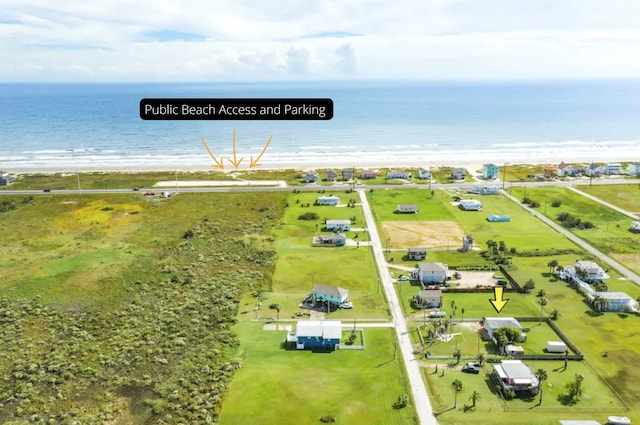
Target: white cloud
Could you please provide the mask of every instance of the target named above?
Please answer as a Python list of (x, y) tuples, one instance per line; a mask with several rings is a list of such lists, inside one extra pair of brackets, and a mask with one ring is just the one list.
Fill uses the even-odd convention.
[(0, 16), (0, 80), (101, 80), (205, 80), (306, 78), (310, 79), (361, 78), (499, 78), (567, 78), (640, 76), (640, 58), (635, 54), (640, 48), (640, 2), (619, 0), (404, 0), (397, 2), (382, 0), (301, 0), (263, 1), (191, 0), (185, 4), (169, 0), (106, 0), (99, 2), (76, 0), (54, 3), (43, 0), (4, 0)]

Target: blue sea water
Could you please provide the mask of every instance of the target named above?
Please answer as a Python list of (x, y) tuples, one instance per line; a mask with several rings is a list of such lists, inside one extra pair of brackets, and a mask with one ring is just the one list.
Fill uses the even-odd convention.
[[(232, 156), (231, 141), (233, 130), (237, 128), (237, 154), (246, 158), (240, 168), (247, 168), (249, 156), (257, 156), (271, 134), (274, 139), (260, 162), (265, 167), (281, 167), (403, 165), (436, 165), (490, 162), (534, 162), (640, 160), (640, 80), (474, 83), (384, 82), (336, 82), (109, 84), (0, 84), (0, 169), (12, 170), (137, 169), (207, 169), (212, 162), (199, 138), (204, 136), (213, 152), (225, 158)], [(138, 116), (141, 98), (333, 98), (334, 118), (329, 121), (145, 121)]]

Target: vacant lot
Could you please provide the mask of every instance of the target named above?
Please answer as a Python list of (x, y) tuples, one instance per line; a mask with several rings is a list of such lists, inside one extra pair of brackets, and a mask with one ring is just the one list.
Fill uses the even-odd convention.
[(464, 233), (461, 227), (455, 221), (385, 221), (381, 223), (383, 231), (383, 237), (389, 238), (388, 248), (403, 248), (416, 247), (435, 248), (461, 246)]
[(633, 184), (628, 185), (612, 185), (578, 186), (578, 189), (597, 197), (605, 201), (628, 211), (640, 214), (640, 186)]

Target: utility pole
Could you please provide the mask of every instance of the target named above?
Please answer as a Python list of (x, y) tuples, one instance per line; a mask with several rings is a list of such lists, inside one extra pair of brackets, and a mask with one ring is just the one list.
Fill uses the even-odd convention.
[(502, 187), (503, 191), (505, 189), (506, 177), (506, 168), (508, 163), (504, 163), (503, 168), (503, 181)]
[(81, 188), (79, 176), (78, 170), (76, 167), (76, 174), (78, 187), (78, 191), (80, 192), (81, 195)]

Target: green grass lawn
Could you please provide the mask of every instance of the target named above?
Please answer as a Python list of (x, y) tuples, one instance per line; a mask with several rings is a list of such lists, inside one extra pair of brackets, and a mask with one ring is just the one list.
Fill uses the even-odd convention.
[[(411, 221), (424, 220), (452, 220), (451, 216), (443, 206), (442, 202), (443, 194), (442, 190), (434, 191), (433, 197), (430, 191), (423, 189), (384, 190), (374, 190), (367, 193), (368, 199), (377, 221), (394, 221), (407, 220)], [(399, 204), (409, 204), (417, 204), (420, 211), (416, 214), (397, 214), (394, 212)]]
[[(565, 372), (562, 361), (526, 361), (534, 370), (541, 369), (547, 370), (548, 378), (544, 383), (542, 406), (538, 405), (539, 395), (532, 398), (516, 398), (512, 400), (502, 401), (497, 393), (493, 383), (485, 373), (492, 370), (491, 364), (485, 364), (485, 370), (478, 375), (462, 373), (459, 368), (446, 368), (443, 377), (441, 365), (436, 373), (434, 364), (430, 363), (423, 373), (434, 402), (434, 409), (438, 413), (438, 422), (444, 424), (511, 424), (516, 423), (524, 425), (532, 424), (557, 424), (559, 418), (584, 419), (598, 419), (602, 421), (609, 414), (630, 415), (625, 409), (623, 404), (590, 367), (586, 362), (570, 362)], [(562, 400), (566, 384), (575, 379), (575, 373), (584, 376), (583, 387), (584, 391), (580, 400), (575, 405), (563, 405)], [(471, 406), (470, 395), (475, 390), (481, 395), (474, 410), (464, 412), (464, 405)], [(452, 383), (455, 379), (462, 382), (462, 390), (457, 394), (458, 407), (453, 410), (454, 394)]]
[(395, 410), (392, 406), (400, 394), (410, 393), (405, 380), (400, 356), (394, 354), (394, 334), (392, 329), (365, 328), (366, 350), (339, 350), (328, 353), (314, 353), (310, 351), (284, 350), (279, 347), (287, 333), (283, 331), (264, 331), (261, 324), (238, 324), (234, 329), (240, 336), (243, 367), (237, 372), (224, 403), (219, 424), (226, 425), (254, 423), (283, 425), (290, 424), (318, 424), (323, 415), (334, 415), (337, 423), (360, 424), (410, 424), (415, 414), (411, 405)]
[(630, 184), (628, 185), (596, 185), (592, 186), (584, 185), (577, 186), (578, 189), (628, 211), (636, 213), (640, 213), (640, 187), (635, 184)]

